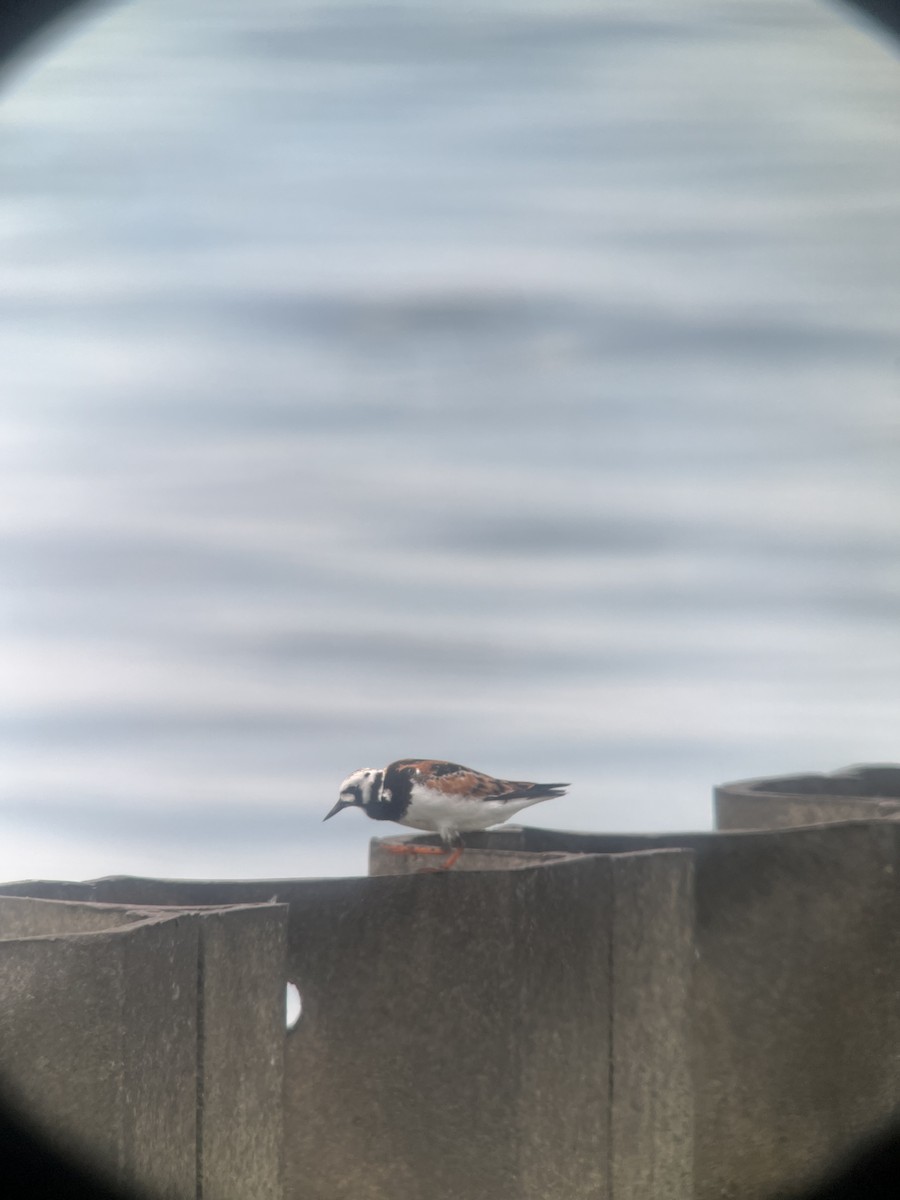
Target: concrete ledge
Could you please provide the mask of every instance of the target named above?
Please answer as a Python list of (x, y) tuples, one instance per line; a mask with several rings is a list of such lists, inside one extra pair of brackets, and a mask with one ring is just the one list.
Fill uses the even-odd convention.
[(838, 821), (900, 818), (900, 766), (894, 765), (850, 766), (830, 774), (812, 774), (750, 779), (719, 785), (714, 790), (716, 827), (721, 830), (782, 828)]
[[(524, 834), (522, 829), (514, 829), (507, 832), (513, 836), (503, 837), (498, 830), (498, 845), (488, 845), (484, 833), (477, 838), (466, 838), (466, 849), (452, 869), (454, 873), (491, 870), (513, 870), (545, 865), (549, 863), (563, 861), (573, 856), (563, 851), (529, 852), (524, 850)], [(375, 838), (370, 841), (369, 876), (421, 874), (440, 866), (441, 858), (431, 856), (396, 853), (389, 848), (397, 843), (442, 848), (438, 837), (422, 836)]]

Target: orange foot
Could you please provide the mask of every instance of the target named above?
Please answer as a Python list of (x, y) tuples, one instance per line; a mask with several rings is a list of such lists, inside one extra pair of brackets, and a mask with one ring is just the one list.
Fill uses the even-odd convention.
[(423, 868), (417, 873), (433, 873), (439, 871), (448, 870), (458, 862), (463, 852), (464, 847), (459, 846), (448, 852), (444, 847), (426, 846), (402, 842), (384, 841), (383, 846), (389, 853), (422, 855), (447, 856), (446, 861), (434, 868)]
[(440, 865), (439, 870), (448, 870), (456, 864), (462, 855), (464, 847), (462, 846), (458, 846), (450, 853), (445, 862)]
[(398, 854), (423, 855), (444, 855), (448, 852), (442, 847), (415, 844), (403, 841), (398, 842), (385, 840), (382, 844), (384, 849), (391, 853)]

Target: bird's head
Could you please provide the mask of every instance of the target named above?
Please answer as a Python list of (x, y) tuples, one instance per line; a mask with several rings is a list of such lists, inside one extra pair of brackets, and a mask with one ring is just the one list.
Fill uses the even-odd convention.
[(364, 768), (354, 772), (341, 785), (338, 801), (322, 820), (328, 820), (343, 809), (349, 807), (365, 808), (378, 798), (383, 777), (383, 771), (372, 768)]

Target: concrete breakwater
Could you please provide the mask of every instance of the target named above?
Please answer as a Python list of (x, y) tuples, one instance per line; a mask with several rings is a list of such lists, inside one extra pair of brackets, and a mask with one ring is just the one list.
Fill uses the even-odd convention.
[[(173, 1200), (596, 1200), (756, 1200), (806, 1183), (900, 1109), (900, 823), (900, 768), (867, 767), (844, 773), (727, 785), (716, 789), (717, 831), (644, 837), (507, 828), (473, 838), (458, 871), (417, 875), (375, 840), (369, 878), (230, 882), (111, 878), (84, 883), (33, 881), (0, 887), (0, 1074), (4, 1083), (61, 1143), (77, 1147), (121, 1182)], [(303, 1010), (295, 1029), (285, 1032), (284, 995), (289, 980), (299, 990)]]

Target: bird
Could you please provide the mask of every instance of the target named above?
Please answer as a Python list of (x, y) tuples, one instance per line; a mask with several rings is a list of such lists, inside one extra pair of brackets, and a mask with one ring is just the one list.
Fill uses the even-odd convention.
[(503, 822), (525, 807), (564, 795), (567, 783), (541, 783), (501, 779), (452, 762), (434, 759), (409, 758), (395, 761), (383, 768), (362, 768), (354, 772), (341, 783), (338, 801), (322, 820), (328, 820), (347, 807), (359, 808), (374, 820), (395, 822), (404, 826), (439, 834), (444, 848), (416, 845), (406, 842), (385, 842), (386, 847), (396, 853), (435, 854), (448, 856), (438, 869), (448, 869), (457, 862), (463, 851), (462, 832), (483, 830)]

